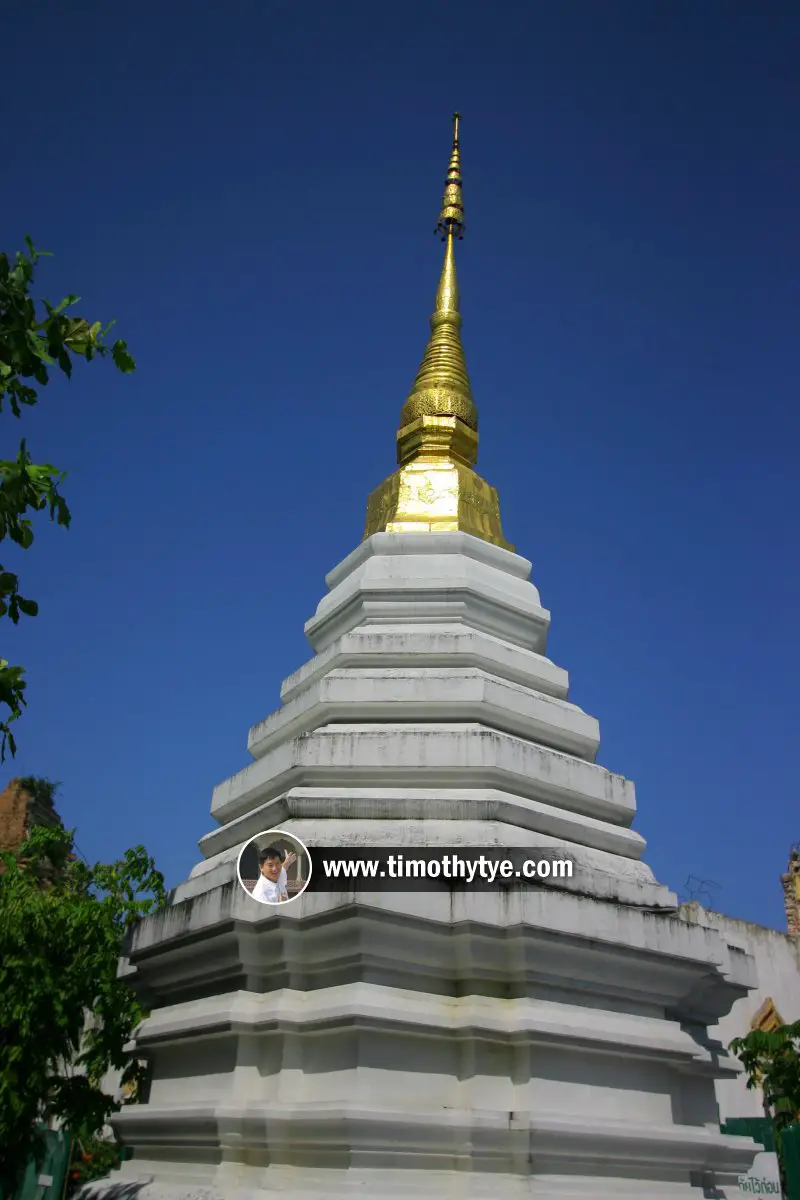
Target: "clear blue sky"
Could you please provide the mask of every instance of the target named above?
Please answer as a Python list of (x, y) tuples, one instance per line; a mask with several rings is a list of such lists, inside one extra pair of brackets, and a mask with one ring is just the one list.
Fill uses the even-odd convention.
[(21, 426), (3, 417), (7, 455), (24, 432), (36, 456), (69, 470), (70, 532), (45, 527), (21, 563), (25, 591), (41, 600), (41, 617), (4, 634), (3, 656), (29, 666), (30, 708), (18, 728), (20, 755), (2, 778), (27, 772), (63, 781), (61, 811), (90, 859), (146, 843), (173, 886), (197, 861), (213, 786), (246, 764), (247, 729), (277, 707), (280, 681), (310, 656), (302, 628), (324, 590), (324, 574), (360, 541), (367, 493), (393, 468), (395, 425), (425, 343), (442, 248), (433, 236), (454, 108), (461, 110), (468, 232), (459, 254), (465, 345), (482, 422), (481, 473), (499, 488), (506, 534), (534, 564), (534, 580), (553, 616), (550, 654), (571, 672), (572, 699), (601, 720), (603, 764), (634, 779), (650, 864), (679, 893), (689, 875), (715, 881), (714, 904), (732, 914), (783, 927), (779, 875), (800, 829), (796, 759), (798, 738), (797, 520), (800, 257), (798, 250), (799, 6), (709, 0), (462, 3), (163, 2), (16, 6), (4, 13), (3, 249), (15, 250), (27, 232), (57, 256), (40, 270), (40, 292), (52, 300), (76, 290), (90, 319), (115, 317), (139, 364), (134, 378), (99, 363), (50, 388)]

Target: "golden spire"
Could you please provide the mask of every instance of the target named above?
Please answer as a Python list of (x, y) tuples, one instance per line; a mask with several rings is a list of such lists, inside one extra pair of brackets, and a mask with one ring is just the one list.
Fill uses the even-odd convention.
[(453, 117), (453, 147), (446, 180), (442, 207), (436, 232), (441, 232), (444, 240), (448, 234), (453, 233), (460, 239), (465, 229), (460, 154), (459, 131), (460, 113), (455, 113)]
[(369, 498), (364, 538), (377, 532), (464, 531), (511, 550), (502, 533), (497, 493), (471, 469), (478, 459), (478, 419), (461, 340), (461, 316), (453, 243), (462, 238), (465, 230), (459, 133), (460, 114), (453, 116), (453, 144), (437, 228), (447, 246), (430, 325), (432, 330), (417, 374), (402, 411), (397, 436), (397, 460), (400, 467)]
[[(398, 435), (398, 463), (421, 451), (420, 430), (412, 427), (418, 418), (452, 416), (467, 426), (462, 435), (469, 431), (477, 435), (478, 421), (460, 335), (461, 318), (454, 252), (454, 240), (462, 238), (465, 229), (458, 125), (460, 117), (456, 112), (453, 119), (453, 146), (437, 228), (446, 244), (445, 259), (437, 291), (434, 312), (430, 320), (431, 335), (409, 396), (402, 410)], [(458, 449), (466, 462), (473, 465), (477, 459), (477, 436), (470, 438), (460, 437)]]

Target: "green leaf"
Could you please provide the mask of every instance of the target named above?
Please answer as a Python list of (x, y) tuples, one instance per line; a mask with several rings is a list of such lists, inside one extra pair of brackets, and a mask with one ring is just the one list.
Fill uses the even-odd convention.
[(6, 761), (6, 751), (10, 752), (11, 756), (15, 758), (17, 749), (16, 742), (7, 722), (0, 722), (0, 765)]
[(19, 597), (18, 602), (20, 610), (26, 615), (33, 617), (37, 616), (39, 611), (39, 607), (37, 602), (32, 600)]
[(135, 362), (127, 349), (127, 345), (123, 340), (118, 340), (113, 344), (112, 351), (112, 359), (119, 370), (123, 373), (133, 373), (136, 369)]
[(39, 257), (52, 257), (52, 252), (36, 249), (29, 235), (26, 235), (24, 241), (34, 264)]
[(65, 500), (60, 495), (56, 495), (54, 501), (57, 524), (64, 527), (69, 527), (71, 520), (71, 515)]
[(59, 314), (63, 312), (68, 308), (80, 302), (80, 297), (71, 294), (62, 299), (58, 306), (53, 310), (55, 314)]
[(18, 531), (18, 535), (14, 540), (24, 549), (29, 549), (35, 539), (30, 521), (25, 521), (20, 524)]

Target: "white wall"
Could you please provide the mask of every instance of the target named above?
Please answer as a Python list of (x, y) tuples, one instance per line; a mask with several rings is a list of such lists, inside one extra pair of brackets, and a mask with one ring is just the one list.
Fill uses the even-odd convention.
[[(759, 987), (733, 1006), (731, 1011), (709, 1034), (728, 1046), (732, 1039), (746, 1035), (750, 1030), (752, 1020), (766, 1000), (771, 999), (786, 1024), (800, 1020), (800, 939), (781, 932), (705, 910), (698, 905), (684, 905), (680, 912), (684, 920), (718, 929), (730, 944), (740, 946), (755, 959)], [(760, 1091), (747, 1091), (744, 1077), (738, 1079), (717, 1081), (716, 1088), (721, 1121), (736, 1117), (760, 1117), (764, 1116)]]

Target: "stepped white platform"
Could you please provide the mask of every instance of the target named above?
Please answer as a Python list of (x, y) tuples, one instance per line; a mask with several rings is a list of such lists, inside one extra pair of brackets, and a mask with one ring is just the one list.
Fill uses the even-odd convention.
[[(594, 1200), (733, 1196), (757, 1149), (752, 1142), (720, 1134), (713, 1082), (737, 1069), (706, 1033), (755, 982), (751, 960), (714, 931), (676, 918), (676, 899), (641, 860), (645, 842), (631, 828), (636, 809), (633, 784), (598, 765), (599, 724), (568, 701), (568, 675), (545, 656), (549, 618), (520, 556), (463, 534), (375, 534), (328, 576), (329, 590), (306, 629), (316, 655), (282, 686), (280, 709), (249, 732), (251, 765), (213, 791), (212, 813), (219, 826), (201, 840), (203, 860), (173, 895), (170, 908), (137, 928), (126, 969), (152, 1011), (136, 1035), (136, 1051), (152, 1060), (149, 1102), (124, 1109), (113, 1123), (135, 1156), (99, 1193), (127, 1183), (144, 1197), (269, 1196), (517, 1200), (527, 1196)], [(573, 879), (537, 889), (427, 894), (305, 894), (278, 912), (253, 904), (234, 879), (238, 850), (252, 835), (277, 826), (313, 845), (557, 846), (577, 861)]]

